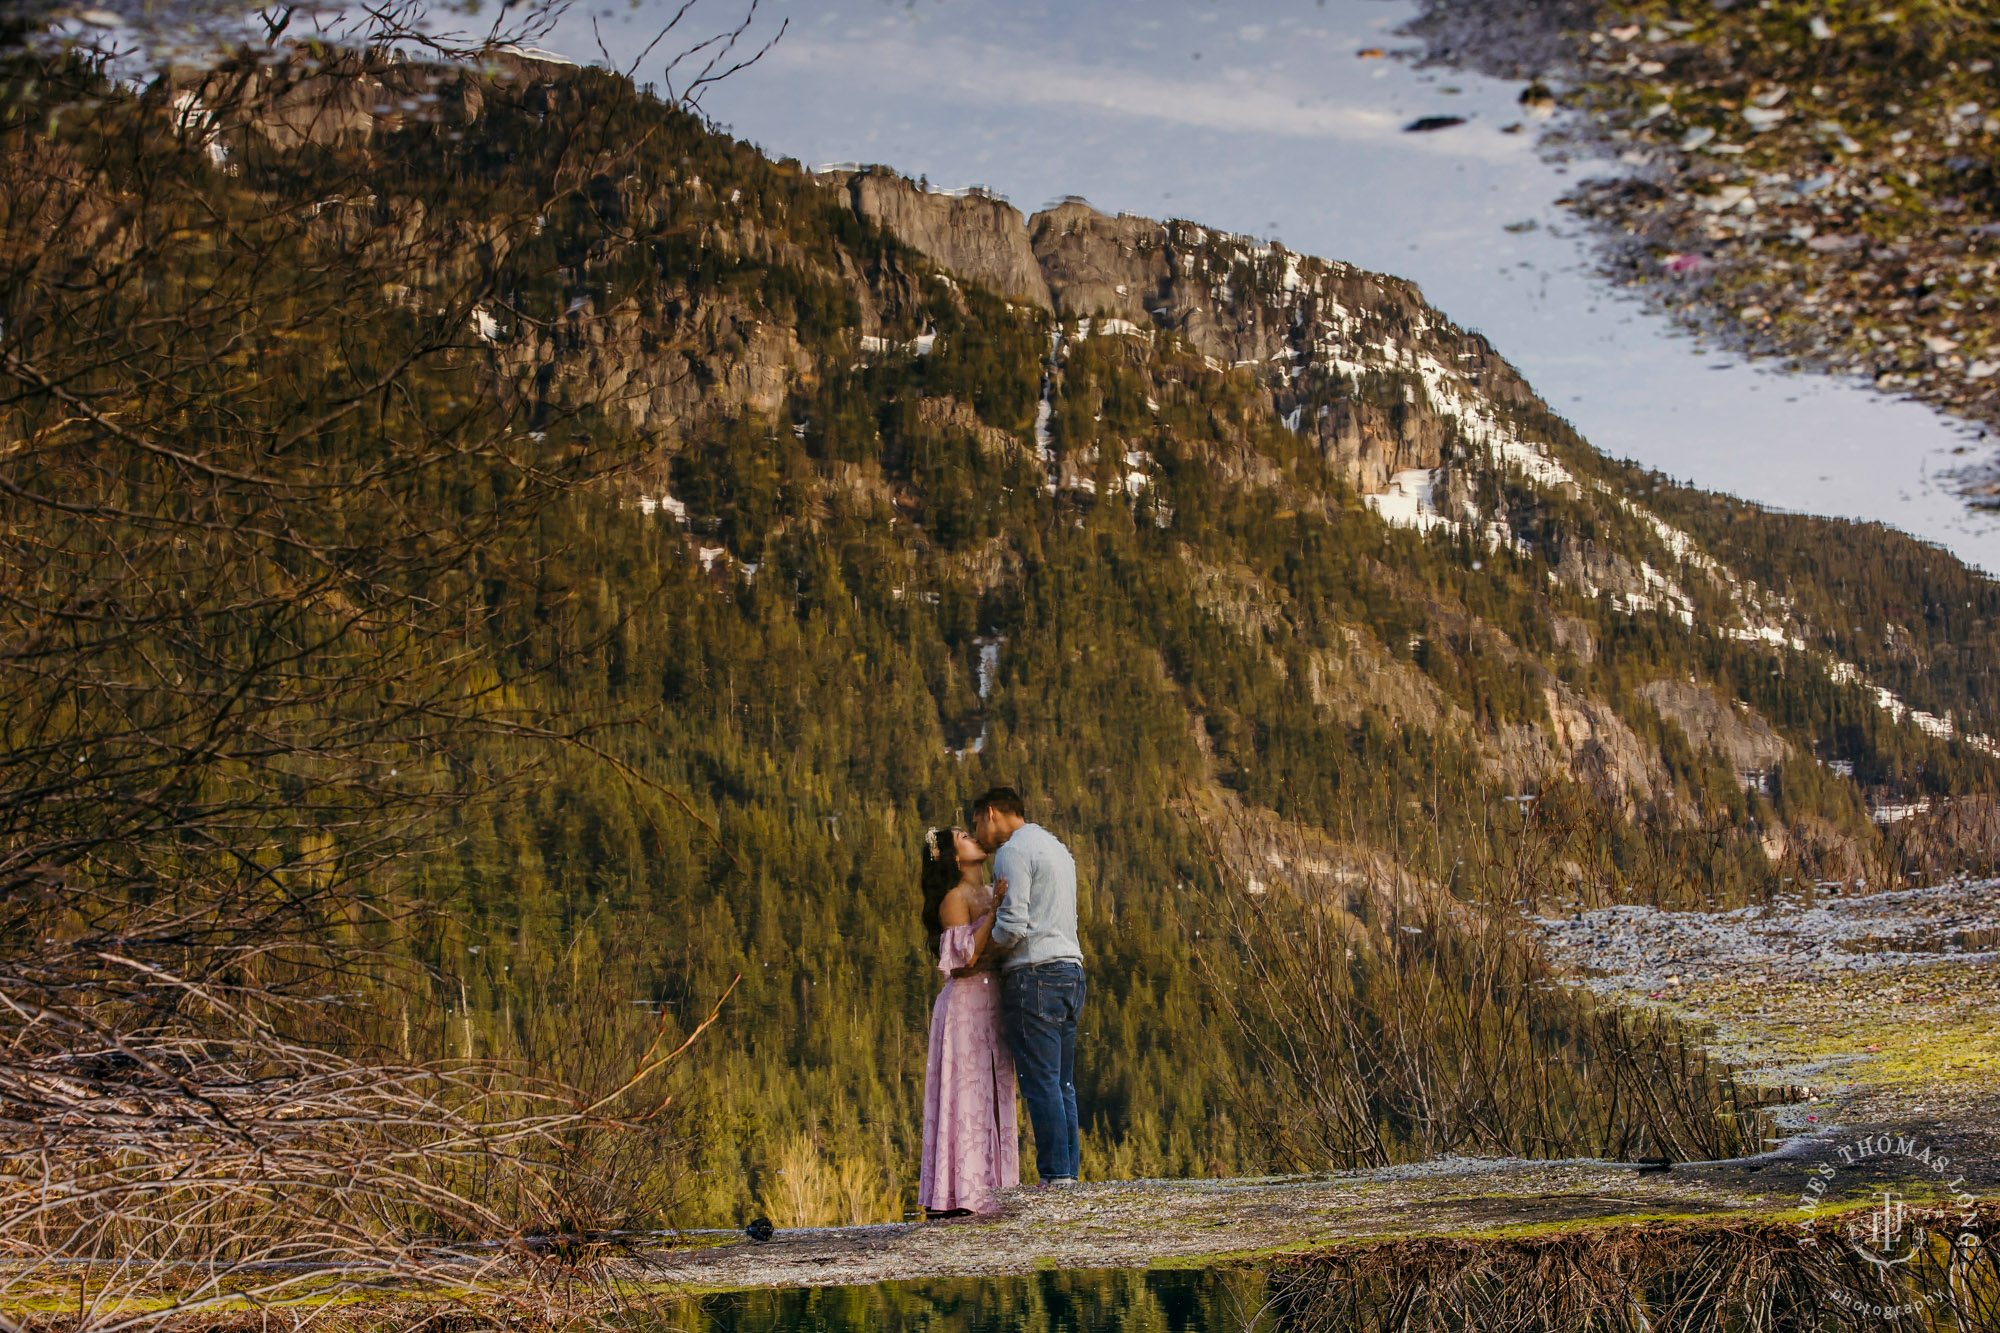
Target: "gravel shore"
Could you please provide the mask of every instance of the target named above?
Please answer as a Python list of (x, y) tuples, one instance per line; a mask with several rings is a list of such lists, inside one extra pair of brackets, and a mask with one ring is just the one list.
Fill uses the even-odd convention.
[[(1832, 3), (1711, 4), (1708, 0), (1632, 0), (1619, 4), (1430, 1), (1409, 29), (1427, 60), (1538, 82), (1534, 100), (1561, 108), (1543, 143), (1550, 154), (1601, 157), (1607, 169), (1562, 201), (1594, 226), (1605, 276), (1714, 342), (1797, 368), (1867, 380), (1883, 391), (1915, 398), (1985, 429), (2000, 426), (2000, 83), (2000, 37), (1982, 12), (1933, 0), (1888, 7)], [(1956, 484), (1972, 504), (2000, 505), (2000, 469), (1989, 449), (1969, 442)]]
[(1562, 959), (1587, 969), (1590, 988), (1609, 994), (1665, 994), (1682, 987), (1717, 981), (1757, 984), (1780, 980), (1803, 980), (1831, 973), (1862, 973), (1934, 963), (1968, 966), (2000, 963), (2000, 880), (1962, 880), (1919, 888), (1866, 895), (1801, 897), (1719, 913), (1669, 912), (1638, 905), (1612, 906), (1536, 922), (1546, 943)]

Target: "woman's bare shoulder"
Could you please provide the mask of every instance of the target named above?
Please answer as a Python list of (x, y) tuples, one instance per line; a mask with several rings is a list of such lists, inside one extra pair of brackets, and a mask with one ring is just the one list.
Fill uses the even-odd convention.
[(941, 923), (948, 928), (968, 925), (974, 918), (979, 905), (968, 886), (961, 884), (953, 887), (944, 898), (939, 909)]

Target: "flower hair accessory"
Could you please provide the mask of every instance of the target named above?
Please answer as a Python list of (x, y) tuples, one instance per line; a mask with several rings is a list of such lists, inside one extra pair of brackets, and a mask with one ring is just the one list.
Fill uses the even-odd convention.
[(926, 830), (925, 841), (930, 859), (937, 859), (940, 854), (938, 836), (941, 830), (935, 826)]

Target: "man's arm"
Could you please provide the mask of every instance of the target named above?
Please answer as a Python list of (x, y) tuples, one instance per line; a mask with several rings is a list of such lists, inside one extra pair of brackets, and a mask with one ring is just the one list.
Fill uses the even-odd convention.
[(1029, 933), (1029, 910), (1033, 888), (1033, 876), (1029, 858), (1014, 849), (1010, 841), (997, 852), (994, 859), (995, 878), (1007, 880), (1007, 892), (996, 911), (991, 938), (994, 946), (1003, 951), (1011, 948)]

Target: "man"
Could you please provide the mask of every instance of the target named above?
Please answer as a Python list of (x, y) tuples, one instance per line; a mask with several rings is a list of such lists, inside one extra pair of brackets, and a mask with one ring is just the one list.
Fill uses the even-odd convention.
[(1034, 1129), (1038, 1174), (1045, 1187), (1075, 1184), (1081, 1160), (1075, 1087), (1075, 1036), (1086, 988), (1077, 924), (1075, 862), (1067, 848), (1044, 828), (1026, 821), (1023, 801), (1012, 787), (995, 787), (974, 802), (972, 833), (993, 857), (993, 873), (1005, 889), (992, 930), (992, 944), (1001, 951), (1001, 1012), (1021, 1091)]

